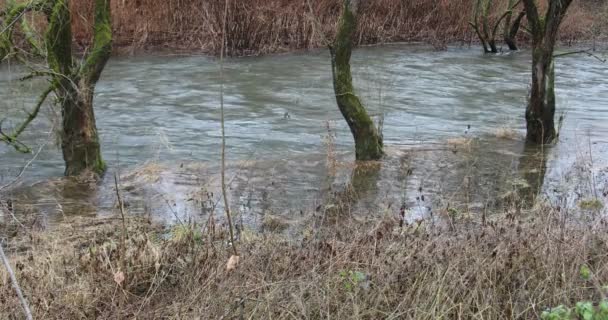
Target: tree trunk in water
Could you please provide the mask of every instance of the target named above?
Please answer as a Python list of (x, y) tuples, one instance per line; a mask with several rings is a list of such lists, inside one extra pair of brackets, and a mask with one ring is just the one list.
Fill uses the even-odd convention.
[(64, 173), (68, 176), (79, 175), (87, 170), (100, 175), (105, 171), (105, 165), (102, 159), (93, 106), (94, 88), (110, 56), (112, 37), (110, 17), (110, 0), (95, 0), (95, 12), (94, 35), (92, 49), (79, 68), (75, 67), (74, 60), (72, 56), (72, 41), (69, 6), (66, 0), (56, 0), (49, 21), (49, 26), (46, 38), (49, 67), (58, 75), (54, 77), (55, 93), (62, 112), (61, 144), (66, 168)]
[(509, 49), (509, 50), (513, 51), (517, 51), (518, 49), (517, 45), (515, 41), (515, 39), (508, 37), (507, 36), (504, 40), (507, 45)]
[(530, 96), (526, 112), (527, 134), (527, 141), (539, 144), (545, 143), (549, 143), (556, 137), (556, 133), (554, 121), (555, 108), (554, 73), (553, 48), (547, 48), (543, 46), (535, 46), (533, 50), (533, 57), (532, 80)]
[(88, 170), (92, 171), (96, 174), (102, 174), (105, 170), (105, 165), (102, 159), (99, 140), (96, 125), (93, 107), (93, 89), (82, 84), (77, 91), (72, 92), (69, 98), (64, 100), (62, 104), (62, 123), (61, 144), (65, 165), (65, 175), (68, 176), (78, 175)]
[(541, 18), (535, 0), (523, 0), (533, 45), (532, 78), (530, 96), (526, 112), (527, 133), (526, 140), (531, 143), (540, 144), (551, 142), (557, 135), (554, 122), (555, 104), (554, 77), (555, 78), (553, 53), (560, 25), (572, 0), (550, 0), (545, 16)]
[(339, 22), (337, 35), (333, 45), (330, 49), (332, 64), (332, 70), (334, 90), (338, 106), (350, 129), (355, 141), (356, 157), (357, 160), (376, 160), (381, 158), (383, 154), (382, 138), (376, 127), (359, 99), (355, 94), (351, 76), (350, 61), (352, 51), (354, 34), (357, 28), (357, 14), (358, 0), (344, 0), (343, 11), (341, 18)]

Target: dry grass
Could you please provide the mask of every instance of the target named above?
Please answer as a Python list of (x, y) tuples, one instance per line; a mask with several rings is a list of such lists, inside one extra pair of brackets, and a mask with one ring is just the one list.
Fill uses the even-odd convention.
[[(240, 237), (241, 258), (237, 270), (227, 271), (226, 266), (230, 253), (225, 232), (214, 233), (200, 226), (179, 226), (169, 229), (133, 218), (128, 221), (127, 251), (121, 258), (119, 219), (72, 219), (53, 230), (38, 232), (27, 230), (9, 241), (8, 250), (22, 287), (37, 318), (52, 319), (91, 318), (109, 319), (124, 318), (205, 318), (209, 319), (272, 318), (399, 319), (514, 318), (537, 318), (545, 308), (587, 299), (598, 301), (608, 277), (606, 248), (608, 244), (608, 228), (604, 220), (572, 223), (568, 213), (544, 205), (530, 210), (507, 209), (482, 223), (452, 213), (449, 225), (443, 226), (444, 212), (437, 223), (418, 222), (400, 227), (398, 221), (391, 217), (368, 220), (332, 219), (336, 224), (303, 230), (300, 238), (287, 238), (275, 233), (260, 234), (245, 230)], [(0, 319), (20, 318), (20, 307), (3, 270), (0, 274)], [(113, 280), (123, 257), (127, 263), (126, 279), (120, 285)], [(578, 274), (582, 266), (589, 266), (592, 280), (585, 280)]]
[[(121, 52), (145, 49), (159, 50), (164, 48), (174, 51), (201, 52), (214, 54), (220, 51), (222, 37), (221, 25), (223, 14), (224, 0), (169, 0), (165, 1), (149, 0), (137, 0), (129, 1), (113, 0), (112, 5), (115, 49)], [(231, 1), (227, 24), (227, 54), (234, 56), (263, 54), (324, 47), (328, 39), (332, 39), (335, 31), (335, 25), (341, 9), (340, 0), (310, 0), (313, 15), (305, 1), (283, 0), (250, 0), (246, 1)], [(448, 43), (461, 42), (469, 43), (478, 41), (468, 24), (474, 0), (380, 0), (367, 2), (360, 18), (358, 36), (358, 45), (396, 42), (421, 41), (429, 43), (439, 49), (445, 48)], [(606, 41), (608, 33), (608, 26), (605, 22), (608, 15), (608, 4), (582, 0), (575, 0), (562, 26), (560, 37), (567, 45), (579, 41)], [(78, 50), (85, 50), (90, 40), (94, 1), (77, 0), (71, 1), (73, 30)], [(497, 19), (506, 7), (507, 0), (496, 0), (490, 21)], [(7, 0), (0, 0), (1, 9)], [(519, 36), (526, 40), (523, 32)]]
[[(252, 0), (248, 1), (232, 1), (228, 17), (227, 52), (231, 55), (261, 54), (301, 49), (307, 49), (325, 46), (326, 39), (332, 39), (340, 9), (340, 0), (310, 0), (315, 17), (311, 15), (306, 1), (282, 0)], [(116, 44), (120, 48), (166, 48), (218, 53), (221, 43), (221, 26), (224, 0), (195, 1), (191, 0), (139, 0), (135, 1), (113, 1), (112, 5)], [(424, 41), (443, 49), (447, 43), (458, 41), (477, 41), (468, 24), (473, 0), (415, 0), (411, 1), (381, 0), (368, 2), (360, 20), (358, 36), (359, 44), (372, 44), (403, 41)], [(590, 40), (598, 26), (602, 28), (601, 34), (606, 34), (604, 25), (600, 26), (597, 21), (603, 21), (599, 4), (581, 5), (580, 0), (575, 2), (562, 28), (561, 38), (569, 42), (576, 40)], [(89, 38), (91, 16), (93, 1), (73, 1), (74, 12), (79, 12), (73, 18), (75, 38), (83, 45)], [(506, 6), (506, 1), (496, 1), (496, 9), (491, 19), (495, 19)]]
[(494, 132), (495, 137), (500, 139), (511, 140), (516, 140), (521, 138), (522, 136), (519, 132), (512, 128), (506, 127), (498, 127)]
[(474, 139), (471, 137), (452, 137), (454, 138), (449, 138), (446, 140), (446, 144), (450, 147), (456, 149), (461, 149), (465, 150), (470, 151), (473, 143), (474, 143)]

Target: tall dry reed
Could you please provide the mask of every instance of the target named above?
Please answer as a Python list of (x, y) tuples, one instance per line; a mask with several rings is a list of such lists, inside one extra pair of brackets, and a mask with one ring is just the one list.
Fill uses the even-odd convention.
[[(232, 55), (251, 55), (314, 48), (324, 46), (324, 39), (333, 37), (334, 27), (340, 11), (340, 0), (310, 0), (312, 13), (306, 1), (282, 0), (231, 1), (227, 24), (227, 54)], [(112, 4), (116, 44), (119, 47), (158, 49), (163, 47), (218, 54), (221, 44), (221, 27), (223, 8), (223, 0), (169, 0), (165, 1), (147, 0), (136, 0), (132, 1), (114, 0)], [(379, 0), (368, 2), (363, 9), (358, 34), (359, 44), (371, 44), (404, 41), (425, 41), (441, 49), (447, 43), (461, 41), (477, 41), (468, 25), (473, 0)], [(563, 26), (562, 39), (570, 41), (592, 38), (593, 27), (597, 25), (601, 4), (581, 4), (580, 0), (575, 2)], [(84, 44), (89, 37), (87, 24), (91, 21), (92, 1), (73, 0), (75, 38)], [(506, 7), (506, 1), (497, 0), (494, 10), (494, 18)]]

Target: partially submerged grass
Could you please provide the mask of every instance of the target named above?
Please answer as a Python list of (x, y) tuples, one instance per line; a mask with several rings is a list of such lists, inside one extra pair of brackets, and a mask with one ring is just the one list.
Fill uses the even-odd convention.
[[(120, 219), (75, 218), (47, 231), (22, 230), (8, 242), (7, 251), (36, 318), (53, 319), (80, 318), (171, 318), (231, 319), (236, 318), (300, 318), (371, 319), (385, 318), (438, 319), (472, 318), (487, 319), (512, 318), (538, 318), (543, 310), (563, 304), (569, 306), (580, 300), (599, 301), (604, 293), (602, 285), (608, 282), (608, 226), (603, 219), (588, 225), (584, 222), (568, 222), (566, 211), (544, 205), (525, 211), (506, 209), (482, 222), (465, 215), (452, 216), (446, 224), (448, 213), (438, 213), (434, 223), (419, 221), (400, 227), (398, 219), (388, 216), (368, 220), (349, 217), (328, 220), (333, 225), (313, 223), (320, 218), (310, 217), (312, 226), (303, 230), (301, 236), (287, 238), (278, 233), (264, 234), (248, 231), (239, 240), (240, 260), (235, 270), (225, 270), (230, 253), (223, 226), (180, 225), (173, 228), (159, 226), (142, 219), (132, 218), (127, 221), (128, 236), (123, 257), (120, 248)], [(0, 319), (20, 318), (21, 310), (3, 268), (0, 277)], [(117, 276), (122, 258), (125, 262), (124, 280)], [(581, 277), (579, 272), (584, 265), (592, 277)]]
[(512, 140), (516, 140), (522, 138), (522, 136), (519, 132), (514, 129), (506, 127), (500, 127), (495, 130), (494, 135), (499, 139)]
[(592, 199), (584, 199), (578, 202), (580, 208), (586, 210), (600, 210), (604, 207), (603, 202), (598, 199), (594, 198)]

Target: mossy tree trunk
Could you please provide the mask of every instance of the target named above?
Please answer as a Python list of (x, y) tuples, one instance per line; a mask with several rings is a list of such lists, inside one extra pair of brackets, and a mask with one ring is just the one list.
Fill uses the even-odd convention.
[[(95, 87), (110, 56), (112, 47), (110, 0), (95, 0), (93, 42), (85, 57), (76, 59), (73, 54), (72, 43), (71, 15), (68, 0), (35, 0), (27, 2), (11, 2), (5, 11), (0, 12), (1, 25), (4, 31), (0, 37), (0, 60), (4, 60), (9, 53), (15, 56), (23, 63), (29, 65), (27, 60), (34, 56), (41, 56), (47, 59), (48, 69), (34, 71), (24, 79), (40, 76), (48, 76), (51, 84), (41, 95), (38, 102), (25, 121), (10, 134), (6, 134), (0, 129), (0, 141), (11, 145), (21, 152), (31, 152), (31, 149), (19, 141), (18, 137), (36, 117), (50, 93), (54, 93), (56, 98), (55, 103), (60, 107), (62, 116), (61, 145), (66, 167), (65, 175), (78, 175), (86, 171), (91, 171), (99, 175), (105, 171), (105, 165), (101, 156), (99, 139), (97, 131), (93, 107), (93, 100)], [(23, 18), (26, 12), (37, 12), (46, 16), (48, 24), (42, 44)], [(23, 48), (15, 49), (12, 40), (13, 29), (19, 24), (31, 48)], [(20, 52), (26, 52), (21, 56)]]
[(330, 48), (332, 63), (332, 70), (334, 90), (338, 106), (350, 129), (355, 141), (355, 152), (357, 160), (376, 160), (381, 158), (383, 154), (383, 150), (382, 137), (371, 118), (366, 111), (360, 100), (355, 93), (352, 81), (350, 62), (353, 47), (354, 37), (357, 27), (357, 12), (360, 0), (343, 0), (343, 8), (342, 15), (338, 23), (338, 28), (336, 38), (333, 44)]
[(555, 97), (554, 84), (555, 80), (554, 63), (554, 49), (557, 38), (559, 27), (572, 0), (550, 0), (545, 17), (541, 18), (534, 0), (523, 0), (527, 18), (532, 38), (532, 49), (533, 53), (532, 64), (532, 80), (529, 100), (526, 111), (527, 134), (526, 141), (538, 144), (549, 143), (557, 136), (554, 122), (555, 108)]
[(65, 175), (78, 175), (88, 170), (101, 175), (105, 170), (105, 165), (102, 159), (93, 106), (93, 101), (95, 86), (111, 54), (112, 35), (110, 17), (110, 0), (95, 0), (95, 10), (94, 35), (93, 43), (89, 53), (82, 65), (76, 65), (73, 59), (71, 21), (68, 0), (56, 0), (49, 18), (49, 25), (45, 40), (47, 48), (49, 68), (54, 72), (53, 84), (58, 103), (61, 108), (62, 120), (61, 143), (65, 164)]

